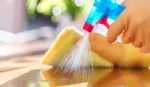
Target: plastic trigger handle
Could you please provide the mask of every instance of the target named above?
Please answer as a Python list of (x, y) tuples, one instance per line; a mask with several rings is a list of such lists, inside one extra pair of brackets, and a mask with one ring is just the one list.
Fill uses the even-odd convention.
[(116, 3), (114, 3), (110, 5), (109, 8), (108, 12), (107, 17), (103, 18), (99, 20), (98, 20), (97, 24), (102, 24), (106, 26), (108, 30), (110, 26), (110, 24), (108, 24), (108, 19), (114, 20), (114, 22), (123, 11), (124, 11), (125, 7)]

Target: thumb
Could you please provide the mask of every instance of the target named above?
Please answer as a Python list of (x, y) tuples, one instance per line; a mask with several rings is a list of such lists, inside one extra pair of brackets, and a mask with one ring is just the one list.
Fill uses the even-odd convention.
[(114, 23), (111, 24), (113, 25), (111, 25), (107, 34), (107, 39), (109, 43), (112, 43), (116, 41), (117, 37), (121, 34), (125, 27), (126, 19), (127, 21), (126, 14), (124, 11), (117, 19)]

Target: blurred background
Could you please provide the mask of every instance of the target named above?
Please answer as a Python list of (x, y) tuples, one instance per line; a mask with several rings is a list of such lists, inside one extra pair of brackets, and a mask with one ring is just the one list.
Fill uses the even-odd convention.
[(20, 58), (31, 55), (40, 55), (45, 53), (60, 31), (65, 27), (73, 25), (79, 29), (81, 29), (87, 15), (91, 7), (94, 0), (44, 0), (1, 0), (0, 3), (0, 59), (15, 58)]

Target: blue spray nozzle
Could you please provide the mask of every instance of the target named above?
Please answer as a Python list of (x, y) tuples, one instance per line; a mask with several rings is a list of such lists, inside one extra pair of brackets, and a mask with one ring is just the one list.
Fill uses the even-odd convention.
[(116, 20), (117, 17), (122, 13), (125, 8), (125, 7), (117, 3), (116, 0), (95, 0), (95, 1), (91, 10), (83, 27), (83, 29), (89, 32), (91, 32), (93, 30), (94, 26), (99, 20), (107, 18), (114, 20)]

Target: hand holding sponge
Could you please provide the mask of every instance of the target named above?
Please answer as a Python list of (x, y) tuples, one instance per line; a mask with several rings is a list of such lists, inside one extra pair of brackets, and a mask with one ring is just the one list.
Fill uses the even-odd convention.
[[(136, 67), (146, 68), (150, 66), (150, 55), (146, 55), (139, 52), (137, 48), (135, 48), (131, 45), (126, 45), (122, 43), (109, 44), (104, 36), (101, 35), (97, 33), (91, 33), (89, 39), (91, 45), (91, 49), (90, 54), (91, 52), (92, 56), (88, 58), (92, 58), (93, 62), (93, 66), (98, 67), (113, 67), (114, 65), (118, 67), (123, 67), (127, 68)], [(76, 43), (83, 35), (82, 33), (75, 28), (73, 27), (68, 27), (64, 29), (63, 30), (58, 36), (55, 41), (50, 48), (46, 53), (43, 58), (42, 61), (43, 64), (46, 64), (54, 66), (58, 66), (62, 61), (65, 55), (67, 55), (68, 52)]]

